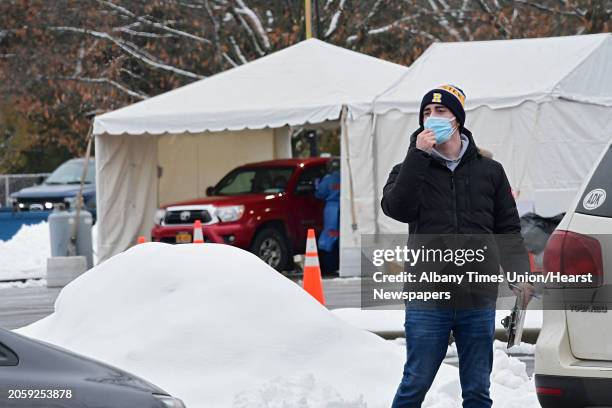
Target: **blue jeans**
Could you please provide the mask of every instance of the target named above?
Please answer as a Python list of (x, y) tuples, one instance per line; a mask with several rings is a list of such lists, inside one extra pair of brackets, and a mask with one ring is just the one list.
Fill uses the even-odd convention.
[(493, 346), (495, 326), (495, 309), (456, 310), (458, 309), (428, 310), (407, 308), (405, 322), (407, 357), (403, 372), (403, 376), (392, 404), (392, 408), (420, 408), (425, 397), (446, 354), (450, 332), (452, 329), (458, 352), (460, 380), (462, 390), (463, 408), (489, 408), (493, 405), (489, 395), (490, 380), (493, 358)]

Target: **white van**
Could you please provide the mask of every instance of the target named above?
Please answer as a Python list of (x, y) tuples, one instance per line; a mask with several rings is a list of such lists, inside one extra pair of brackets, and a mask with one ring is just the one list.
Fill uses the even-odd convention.
[[(543, 325), (537, 341), (535, 363), (535, 383), (539, 401), (543, 408), (612, 407), (612, 144), (602, 154), (567, 213), (549, 240), (544, 255), (545, 271), (559, 271), (564, 275), (584, 275), (592, 273), (593, 284), (586, 284), (591, 288), (549, 289), (545, 297), (553, 293), (560, 299), (561, 307), (543, 311)], [(589, 296), (576, 297), (581, 291)]]

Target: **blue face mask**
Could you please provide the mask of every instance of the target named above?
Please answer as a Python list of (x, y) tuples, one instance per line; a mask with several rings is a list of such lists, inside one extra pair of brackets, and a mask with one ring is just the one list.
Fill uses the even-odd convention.
[(430, 116), (425, 120), (424, 126), (426, 129), (430, 129), (434, 132), (436, 140), (436, 144), (441, 144), (449, 140), (456, 129), (455, 127), (451, 125), (451, 121), (455, 119), (451, 119), (440, 117), (436, 117)]

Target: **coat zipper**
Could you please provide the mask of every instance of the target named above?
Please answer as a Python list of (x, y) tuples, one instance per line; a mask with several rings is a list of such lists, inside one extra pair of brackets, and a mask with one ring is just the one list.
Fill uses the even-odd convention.
[(454, 173), (451, 173), (451, 187), (453, 198), (453, 210), (455, 229), (455, 234), (458, 234), (458, 223), (457, 208), (456, 195), (456, 191), (454, 177)]
[(465, 183), (466, 187), (465, 191), (466, 197), (466, 202), (467, 204), (466, 209), (469, 211), (471, 208), (471, 193), (470, 189), (469, 176), (466, 176)]

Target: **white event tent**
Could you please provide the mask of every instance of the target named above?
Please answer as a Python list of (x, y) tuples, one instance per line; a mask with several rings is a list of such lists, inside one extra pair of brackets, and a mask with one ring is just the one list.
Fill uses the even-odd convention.
[(291, 126), (329, 122), (338, 123), (344, 105), (365, 106), (400, 77), (407, 68), (314, 39), (310, 39), (235, 68), (132, 105), (96, 117), (94, 123), (96, 159), (98, 231), (98, 259), (102, 261), (134, 244), (138, 235), (148, 236), (153, 225), (154, 213), (160, 204), (204, 196), (206, 188), (235, 166), (248, 162), (291, 157), (291, 148), (289, 130)]
[[(341, 213), (341, 256), (346, 259), (357, 257), (361, 234), (384, 233), (407, 233), (407, 226), (385, 216), (380, 208), (382, 189), (392, 167), (404, 159), (409, 143), (409, 135), (419, 127), (418, 115), (421, 98), (428, 90), (445, 83), (453, 84), (463, 89), (466, 95), (466, 127), (472, 131), (477, 145), (491, 151), (504, 166), (519, 203), (532, 204), (536, 212), (543, 215), (550, 215), (565, 211), (591, 168), (612, 136), (612, 33), (565, 37), (433, 44), (415, 61), (404, 75), (369, 106), (362, 105), (349, 107), (351, 114), (347, 123), (352, 173), (343, 172), (342, 209), (354, 205), (355, 221), (347, 210)], [(345, 189), (349, 181), (354, 185), (351, 190)]]

